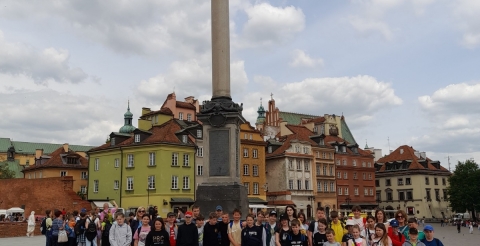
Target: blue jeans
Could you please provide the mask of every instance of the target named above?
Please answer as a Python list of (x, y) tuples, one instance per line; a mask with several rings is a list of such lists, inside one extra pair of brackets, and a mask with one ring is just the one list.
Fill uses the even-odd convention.
[(52, 236), (50, 231), (48, 231), (45, 233), (46, 241), (46, 246), (51, 246), (51, 243), (52, 239), (51, 241)]
[(97, 246), (97, 237), (96, 237), (91, 241), (90, 242), (87, 238), (86, 241), (86, 246)]

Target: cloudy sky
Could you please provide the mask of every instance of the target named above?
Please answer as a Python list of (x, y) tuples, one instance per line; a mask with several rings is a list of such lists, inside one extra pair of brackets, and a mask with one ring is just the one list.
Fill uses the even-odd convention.
[[(268, 0), (230, 0), (232, 95), (235, 101), (245, 103), (244, 117), (254, 123), (261, 97), (265, 105), (272, 92), (280, 110), (318, 115), (329, 114), (344, 115), (357, 141), (362, 147), (368, 139), (368, 145), (383, 149), (384, 154), (400, 145), (407, 144), (448, 166), (446, 157), (450, 155), (452, 164), (470, 158), (480, 159), (480, 14), (480, 1), (470, 0), (354, 0), (346, 1)], [(202, 100), (211, 98), (210, 0), (101, 0), (82, 1), (76, 0), (50, 1), (0, 0), (0, 136), (20, 141), (30, 141), (98, 145), (104, 142), (108, 134), (122, 126), (128, 98), (136, 119), (143, 107), (159, 108), (168, 93), (175, 91), (178, 99), (192, 95)]]

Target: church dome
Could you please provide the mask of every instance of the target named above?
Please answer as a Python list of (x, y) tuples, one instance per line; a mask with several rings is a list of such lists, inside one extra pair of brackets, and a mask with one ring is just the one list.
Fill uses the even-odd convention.
[(119, 130), (120, 133), (132, 133), (136, 128), (134, 126), (130, 125), (126, 125), (122, 126)]

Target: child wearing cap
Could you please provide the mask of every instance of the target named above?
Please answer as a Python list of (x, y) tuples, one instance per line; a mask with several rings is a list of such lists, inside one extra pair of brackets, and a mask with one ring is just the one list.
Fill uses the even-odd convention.
[(288, 245), (288, 241), (287, 241), (289, 233), (290, 233), (289, 221), (289, 217), (285, 214), (284, 214), (280, 217), (280, 221), (281, 225), (280, 228), (276, 231), (275, 236), (275, 241), (277, 246), (286, 246)]
[(277, 219), (277, 215), (276, 211), (273, 210), (269, 212), (268, 223), (265, 224), (266, 238), (266, 242), (267, 246), (275, 246), (275, 233), (278, 229), (280, 227), (278, 227), (276, 219)]
[(417, 229), (415, 228), (411, 228), (408, 230), (409, 240), (404, 242), (402, 245), (403, 246), (426, 246), (424, 243), (418, 240), (418, 235), (419, 233)]
[(399, 228), (399, 224), (398, 220), (393, 219), (395, 220), (390, 221), (390, 226), (388, 229), (388, 236), (391, 238), (393, 246), (401, 246), (405, 241), (405, 236), (400, 232)]
[(193, 215), (191, 211), (187, 211), (185, 214), (185, 223), (178, 227), (178, 231), (176, 245), (181, 246), (197, 246), (198, 244), (198, 232), (197, 227), (196, 225), (192, 223), (192, 219)]
[(343, 235), (342, 240), (342, 246), (347, 246), (347, 242), (352, 239), (353, 239), (353, 235), (352, 228), (353, 230), (353, 225), (355, 225), (355, 222), (353, 220), (349, 219), (348, 219), (345, 226), (348, 232)]
[(439, 239), (435, 238), (434, 237), (434, 230), (432, 226), (431, 225), (427, 225), (424, 227), (425, 239), (421, 240), (426, 246), (444, 246), (442, 242)]

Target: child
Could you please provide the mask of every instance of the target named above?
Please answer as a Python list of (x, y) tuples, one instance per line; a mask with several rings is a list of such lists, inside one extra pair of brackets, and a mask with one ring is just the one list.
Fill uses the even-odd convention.
[(405, 241), (405, 237), (399, 230), (399, 222), (395, 219), (391, 221), (390, 222), (390, 226), (388, 232), (388, 236), (391, 238), (393, 246), (401, 246)]
[(241, 244), (241, 240), (242, 224), (240, 220), (242, 214), (240, 210), (237, 208), (233, 210), (233, 222), (230, 222), (228, 226), (228, 237), (230, 241), (230, 245), (233, 246), (240, 246)]
[(373, 216), (369, 215), (367, 218), (367, 222), (365, 228), (365, 230), (361, 233), (364, 238), (368, 241), (372, 239), (374, 234), (375, 234), (375, 219)]
[(68, 219), (68, 223), (66, 223), (65, 228), (66, 232), (67, 230), (68, 238), (68, 245), (71, 246), (76, 246), (76, 236), (74, 230), (75, 224), (75, 218), (73, 215), (69, 215)]
[(289, 221), (289, 219), (287, 215), (283, 214), (280, 218), (280, 228), (276, 231), (275, 236), (276, 237), (275, 241), (277, 246), (286, 246), (287, 244), (287, 239), (290, 232)]
[(146, 237), (151, 230), (150, 224), (150, 216), (147, 214), (143, 214), (142, 218), (142, 223), (141, 227), (137, 229), (134, 233), (133, 237), (135, 245), (142, 246), (144, 246), (145, 245)]
[(132, 232), (130, 226), (128, 226), (125, 222), (125, 217), (123, 213), (118, 213), (115, 218), (117, 223), (113, 225), (111, 230), (109, 234), (109, 238), (110, 244), (117, 245), (128, 245), (131, 243), (132, 239)]
[(197, 227), (198, 235), (198, 244), (199, 246), (203, 246), (204, 227), (204, 219), (203, 215), (199, 214), (198, 214), (195, 221)]
[[(408, 224), (409, 228), (414, 228), (418, 230), (418, 224), (416, 219), (415, 218), (411, 218), (409, 219), (408, 220)], [(418, 240), (423, 240), (425, 237), (425, 235), (423, 231), (419, 231), (418, 236)], [(406, 230), (404, 233), (404, 234), (408, 241), (409, 237), (409, 232)]]
[(419, 233), (417, 229), (415, 228), (411, 228), (408, 230), (409, 240), (404, 242), (402, 246), (425, 246), (425, 244), (419, 240), (418, 239), (418, 235)]
[(313, 245), (324, 245), (324, 243), (328, 241), (326, 236), (327, 220), (324, 218), (322, 218), (318, 220), (317, 224), (318, 224), (317, 229), (318, 231), (314, 234), (313, 239)]
[(218, 226), (217, 223), (218, 216), (216, 212), (211, 212), (209, 215), (209, 222), (204, 225), (203, 238), (203, 245), (209, 246), (210, 245), (219, 245), (218, 235), (220, 231)]
[(352, 231), (353, 225), (355, 225), (354, 221), (350, 219), (348, 219), (345, 226), (348, 232), (347, 233), (343, 235), (342, 240), (342, 246), (347, 246), (347, 242), (352, 239), (353, 239)]
[(375, 227), (375, 232), (373, 240), (372, 238), (373, 244), (371, 245), (382, 246), (392, 246), (392, 242), (390, 238), (387, 234), (387, 230), (385, 225), (382, 223), (377, 223)]
[(351, 230), (352, 232), (353, 238), (348, 240), (345, 244), (346, 245), (365, 246), (367, 246), (367, 243), (365, 239), (360, 236), (360, 232), (361, 230), (359, 226), (360, 225), (353, 225)]
[(263, 227), (255, 226), (254, 223), (254, 214), (250, 214), (246, 216), (246, 226), (242, 231), (241, 242), (241, 246), (262, 246), (266, 245), (266, 235), (263, 233), (264, 229)]
[(340, 246), (340, 243), (336, 242), (335, 239), (335, 231), (329, 228), (330, 229), (327, 229), (325, 233), (327, 238), (328, 242), (323, 243), (323, 246)]
[(169, 234), (168, 233), (165, 229), (165, 227), (164, 222), (162, 218), (156, 218), (154, 221), (154, 229), (149, 232), (146, 238), (145, 245), (146, 246), (160, 246), (158, 245), (166, 246), (170, 246)]
[(302, 234), (300, 230), (301, 230), (302, 224), (298, 219), (295, 219), (291, 221), (291, 232), (289, 236), (287, 241), (288, 241), (287, 245), (290, 246), (308, 246), (308, 240), (305, 234)]

